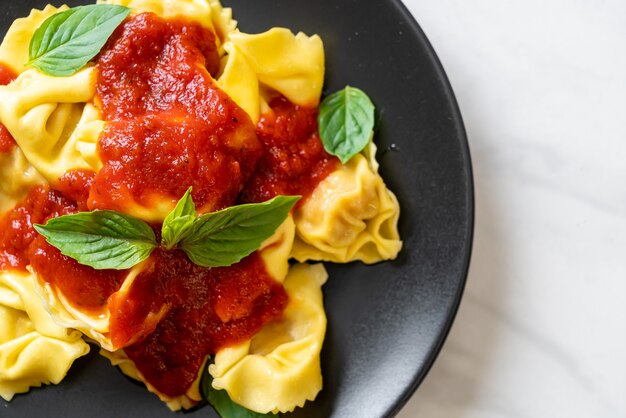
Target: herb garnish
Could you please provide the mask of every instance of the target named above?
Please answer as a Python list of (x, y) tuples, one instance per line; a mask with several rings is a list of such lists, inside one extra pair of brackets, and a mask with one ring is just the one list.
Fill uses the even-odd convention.
[(343, 89), (326, 97), (320, 104), (318, 118), (319, 131), (322, 142), (327, 152), (338, 157), (343, 164), (347, 163), (349, 160), (365, 148), (371, 139), (374, 126), (374, 105), (368, 96), (358, 88), (348, 86)]
[(93, 5), (75, 7), (55, 14), (46, 19), (34, 33), (29, 45), (29, 60), (26, 64), (36, 68), (46, 74), (53, 76), (70, 76), (82, 68), (94, 57), (98, 54), (111, 35), (130, 13), (131, 9), (125, 6), (97, 4)]
[[(169, 250), (176, 248), (185, 252), (194, 263), (204, 267), (219, 267), (232, 265), (258, 249), (264, 240), (270, 237), (286, 218), (294, 204), (299, 200), (300, 196), (278, 196), (266, 202), (229, 207), (219, 211), (197, 216), (189, 188), (173, 210), (166, 218), (162, 226), (162, 246)], [(46, 238), (47, 242), (78, 262), (96, 269), (127, 269), (148, 258), (153, 250), (159, 246), (152, 228), (145, 221), (112, 210), (97, 210), (52, 218), (44, 225), (34, 225), (35, 229)]]

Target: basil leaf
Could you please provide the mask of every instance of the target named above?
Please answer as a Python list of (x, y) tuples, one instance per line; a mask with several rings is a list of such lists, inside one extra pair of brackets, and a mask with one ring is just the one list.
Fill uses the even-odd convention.
[(320, 104), (318, 118), (319, 133), (324, 147), (328, 153), (337, 156), (344, 164), (366, 147), (372, 136), (374, 125), (374, 105), (366, 94), (358, 88), (347, 86), (342, 90), (330, 95)]
[(130, 13), (131, 9), (123, 6), (99, 4), (75, 7), (53, 15), (46, 19), (34, 33), (29, 45), (29, 60), (27, 64), (36, 68), (46, 74), (54, 76), (70, 76), (86, 65), (93, 57), (97, 55), (113, 32)]
[(220, 211), (202, 215), (195, 221), (191, 231), (179, 242), (179, 248), (184, 251), (194, 263), (204, 267), (213, 267), (228, 266), (234, 264), (258, 249), (262, 242), (271, 236), (286, 218), (294, 204), (299, 200), (301, 196), (278, 196), (266, 202), (255, 204), (248, 204), (230, 207)]
[(81, 264), (87, 265), (97, 269), (127, 269), (148, 258), (153, 249), (157, 246), (154, 232), (148, 224), (133, 217), (109, 210), (85, 212), (50, 219), (46, 225), (34, 225), (35, 229), (46, 238), (47, 242), (60, 250), (62, 254), (73, 258)]
[(162, 245), (164, 245), (166, 249), (170, 250), (188, 233), (196, 217), (195, 205), (191, 197), (191, 192), (192, 188), (190, 187), (178, 202), (175, 208), (165, 219), (162, 226)]
[(264, 414), (252, 411), (238, 404), (231, 400), (228, 394), (225, 390), (218, 390), (212, 387), (213, 378), (208, 371), (208, 367), (205, 367), (200, 383), (200, 388), (203, 398), (213, 406), (220, 416), (222, 418), (274, 418), (279, 416), (271, 413)]

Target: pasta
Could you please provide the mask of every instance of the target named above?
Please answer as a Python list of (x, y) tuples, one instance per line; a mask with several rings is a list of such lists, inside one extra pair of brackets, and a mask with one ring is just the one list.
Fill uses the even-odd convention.
[(278, 322), (268, 325), (251, 340), (235, 347), (225, 349), (216, 354), (215, 363), (208, 368), (214, 379), (213, 386), (227, 391), (232, 399), (236, 402), (252, 410), (267, 413), (290, 412), (297, 406), (302, 407), (306, 400), (313, 400), (322, 387), (322, 382), (319, 357), (325, 333), (326, 321), (322, 299), (321, 287), (328, 277), (322, 264), (312, 265), (302, 264), (292, 267), (285, 281), (285, 285), (291, 301), (285, 310), (283, 318)]
[(309, 37), (302, 33), (295, 35), (286, 28), (273, 28), (264, 33), (252, 35), (239, 32), (231, 33), (224, 47), (228, 54), (225, 59), (224, 70), (217, 83), (251, 116), (253, 121), (257, 121), (270, 100), (269, 91), (283, 95), (293, 103), (304, 106), (314, 106), (318, 104), (324, 77), (324, 56), (322, 42), (318, 36)]
[[(363, 155), (358, 155), (346, 165), (341, 167), (332, 173), (318, 185), (307, 202), (295, 214), (297, 235), (292, 256), (299, 261), (318, 260), (344, 263), (356, 260), (369, 264), (396, 257), (401, 248), (401, 243), (397, 228), (399, 205), (393, 193), (387, 189), (375, 166)], [(371, 155), (375, 155), (375, 148), (372, 143)]]
[[(260, 413), (289, 412), (315, 399), (323, 385), (320, 355), (326, 329), (322, 290), (328, 274), (320, 261), (374, 263), (395, 258), (402, 247), (397, 227), (400, 205), (379, 174), (373, 143), (344, 164), (327, 152), (318, 131), (318, 112), (324, 79), (324, 49), (321, 37), (274, 27), (260, 34), (242, 33), (232, 15), (218, 0), (99, 0), (92, 10), (127, 11), (116, 30), (111, 30), (102, 49), (72, 75), (56, 76), (33, 64), (29, 44), (38, 40), (36, 31), (50, 16), (78, 10), (48, 6), (14, 22), (0, 47), (0, 108), (0, 394), (6, 400), (35, 386), (60, 382), (75, 359), (89, 352), (88, 341), (125, 374), (141, 382), (172, 410), (193, 408), (218, 392), (242, 407)], [(82, 249), (70, 251), (54, 239), (54, 223), (63, 225), (66, 243), (78, 234), (91, 262), (80, 258)], [(276, 208), (291, 195), (302, 199), (280, 217)], [(123, 266), (106, 264), (119, 247), (125, 249), (119, 259)], [(202, 263), (229, 256), (229, 262)]]
[(41, 305), (34, 290), (35, 285), (30, 274), (2, 271), (0, 275), (0, 396), (9, 401), (17, 393), (27, 392), (32, 387), (47, 383), (59, 383), (75, 359), (86, 354), (90, 347), (82, 340), (79, 332), (66, 329), (53, 322)]
[[(27, 70), (8, 86), (0, 86), (0, 121), (9, 131), (32, 166), (50, 182), (54, 182), (68, 170), (86, 168), (99, 168), (95, 150), (95, 143), (102, 127), (98, 110), (85, 104), (94, 97), (95, 91), (94, 68), (90, 67), (83, 70), (73, 76), (65, 78), (50, 77), (33, 70)], [(96, 167), (90, 167), (88, 160)]]

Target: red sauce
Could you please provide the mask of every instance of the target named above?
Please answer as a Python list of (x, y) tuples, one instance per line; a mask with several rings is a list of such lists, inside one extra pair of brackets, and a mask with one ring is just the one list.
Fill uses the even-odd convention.
[(31, 244), (39, 234), (33, 229), (33, 224), (40, 223), (45, 223), (48, 219), (62, 215), (76, 212), (76, 203), (64, 198), (62, 194), (45, 186), (37, 186), (31, 190), (23, 201), (19, 203), (10, 211), (0, 218), (0, 270), (17, 269), (24, 270), (29, 263), (29, 248)]
[(26, 198), (0, 219), (0, 270), (15, 269), (26, 271), (26, 266), (30, 264), (45, 281), (56, 286), (74, 306), (87, 310), (99, 310), (105, 305), (108, 297), (114, 292), (118, 290), (125, 273), (112, 270), (97, 271), (89, 267), (81, 265), (71, 258), (62, 255), (60, 251), (48, 244), (43, 237), (35, 231), (32, 224), (44, 224), (51, 218), (74, 213), (86, 207), (86, 195), (93, 173), (78, 171), (66, 173), (59, 181), (58, 191), (46, 186), (37, 186), (31, 189)]
[(111, 307), (121, 305), (119, 309), (114, 309), (111, 324), (112, 334), (117, 334), (118, 327), (125, 328), (128, 318), (138, 317), (131, 311), (141, 311), (143, 316), (148, 311), (155, 313), (166, 307), (167, 312), (154, 331), (149, 334), (146, 339), (125, 348), (126, 354), (132, 359), (143, 376), (162, 393), (171, 396), (183, 395), (197, 377), (201, 366), (207, 354), (216, 352), (221, 348), (249, 339), (268, 321), (274, 319), (281, 314), (287, 302), (287, 296), (282, 286), (269, 276), (259, 255), (255, 253), (235, 265), (225, 268), (206, 269), (191, 263), (183, 253), (157, 251), (151, 258), (150, 266), (137, 277), (128, 294), (120, 301), (112, 300)]
[[(132, 201), (148, 207), (161, 200), (176, 201), (191, 184), (195, 204), (199, 211), (211, 211), (233, 205), (244, 183), (252, 174), (263, 151), (250, 118), (216, 84), (210, 74), (218, 71), (219, 61), (213, 35), (199, 25), (182, 19), (166, 21), (152, 14), (141, 14), (125, 22), (113, 37), (99, 58), (97, 88), (99, 105), (108, 124), (99, 140), (98, 151), (103, 167), (95, 176), (88, 200), (89, 208), (125, 210)], [(111, 340), (115, 347), (123, 347), (145, 378), (162, 393), (172, 396), (183, 395), (195, 379), (205, 358), (222, 347), (249, 339), (267, 322), (281, 314), (287, 301), (285, 290), (269, 276), (259, 256), (255, 253), (238, 264), (225, 268), (204, 269), (190, 262), (183, 253), (157, 250), (147, 261), (127, 292), (113, 294), (109, 299)]]
[[(10, 151), (17, 145), (14, 139), (7, 129), (4, 125), (0, 124), (0, 154), (5, 153)], [(7, 85), (17, 77), (17, 74), (8, 66), (0, 62), (0, 85)]]
[[(294, 105), (284, 98), (277, 98), (270, 103), (271, 111), (262, 116), (257, 127), (257, 133), (266, 150), (256, 171), (243, 190), (240, 197), (243, 202), (262, 202), (279, 195), (301, 195), (307, 198), (319, 183), (338, 167), (339, 162), (337, 158), (328, 154), (324, 149), (319, 136), (317, 122), (317, 109)], [(306, 199), (300, 199), (299, 204), (303, 203)]]
[(51, 284), (64, 295), (71, 304), (82, 311), (99, 312), (106, 306), (108, 298), (119, 289), (127, 272), (116, 270), (95, 270), (89, 266), (81, 265), (72, 258), (62, 255), (60, 251), (46, 242), (44, 236), (38, 235), (30, 247), (29, 257), (31, 266), (46, 282)]
[(7, 85), (15, 79), (18, 75), (14, 70), (7, 65), (1, 62), (0, 63), (0, 85)]
[(17, 145), (14, 139), (8, 130), (4, 125), (0, 123), (0, 154), (9, 152)]
[(250, 176), (262, 151), (251, 121), (247, 114), (219, 89), (210, 74), (219, 70), (219, 59), (213, 33), (196, 23), (180, 19), (167, 21), (147, 12), (137, 16), (123, 24), (99, 59), (97, 89), (100, 107), (106, 120), (112, 121), (101, 136), (98, 147), (99, 156), (104, 166), (95, 179), (89, 202), (90, 208), (107, 208), (123, 211), (132, 200), (149, 208), (161, 200), (173, 202), (180, 198), (189, 186), (193, 186), (193, 199), (200, 212), (212, 211), (233, 205), (245, 179)]
[(79, 169), (81, 170), (72, 170), (67, 172), (61, 176), (55, 186), (56, 189), (62, 193), (68, 198), (76, 202), (77, 208), (79, 212), (88, 211), (87, 204), (88, 195), (95, 176), (95, 172), (88, 170)]

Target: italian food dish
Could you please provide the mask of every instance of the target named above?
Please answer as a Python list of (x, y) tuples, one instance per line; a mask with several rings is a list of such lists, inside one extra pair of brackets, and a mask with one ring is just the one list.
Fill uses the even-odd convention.
[(325, 59), (322, 38), (277, 27), (258, 34), (245, 33), (218, 0), (101, 0), (97, 4), (73, 8), (49, 6), (14, 21), (0, 46), (0, 394), (6, 401), (39, 385), (60, 383), (75, 360), (95, 348), (124, 374), (139, 381), (175, 411), (209, 402), (223, 418), (231, 416), (234, 407), (259, 415), (292, 411), (315, 399), (323, 384), (320, 356), (326, 329), (322, 288), (328, 277), (322, 262), (371, 264), (396, 258), (402, 246), (398, 230), (399, 204), (379, 174), (373, 135), (374, 106), (364, 92), (351, 86), (322, 99)]

